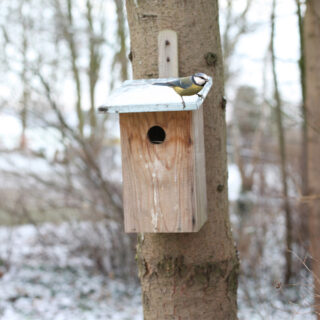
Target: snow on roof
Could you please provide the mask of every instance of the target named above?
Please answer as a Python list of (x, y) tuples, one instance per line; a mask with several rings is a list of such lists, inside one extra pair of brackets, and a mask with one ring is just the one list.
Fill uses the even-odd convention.
[[(131, 80), (129, 80), (124, 82), (121, 87), (115, 90), (108, 99), (105, 105), (99, 107), (99, 112), (118, 113), (131, 113), (144, 112), (167, 111), (182, 111), (195, 110), (199, 109), (202, 104), (204, 99), (201, 98), (196, 95), (183, 97), (186, 107), (184, 108), (181, 98), (172, 88), (164, 86), (154, 86), (153, 83), (158, 82), (167, 82), (177, 79), (175, 78), (168, 78), (166, 79)], [(201, 91), (201, 94), (205, 99), (212, 85), (212, 78), (210, 77), (210, 79)]]

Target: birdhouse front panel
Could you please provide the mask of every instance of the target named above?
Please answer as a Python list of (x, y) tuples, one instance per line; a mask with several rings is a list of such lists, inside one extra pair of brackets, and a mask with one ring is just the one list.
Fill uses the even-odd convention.
[(202, 107), (198, 110), (179, 112), (180, 111), (160, 112), (125, 113), (120, 114), (120, 120), (123, 178), (123, 192), (125, 227), (125, 232), (193, 232), (198, 231), (207, 219), (206, 200), (205, 164), (203, 134)]

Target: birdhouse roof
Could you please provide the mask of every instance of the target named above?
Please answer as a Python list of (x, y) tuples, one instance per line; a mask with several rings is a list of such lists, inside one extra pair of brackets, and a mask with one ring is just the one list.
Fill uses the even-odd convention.
[(126, 81), (117, 89), (111, 94), (104, 105), (98, 108), (99, 112), (118, 113), (131, 113), (150, 112), (173, 111), (181, 111), (196, 110), (200, 108), (212, 85), (212, 78), (210, 77), (210, 79), (199, 93), (203, 96), (203, 99), (196, 95), (190, 96), (184, 96), (183, 98), (185, 102), (185, 109), (182, 103), (181, 97), (170, 87), (152, 85), (156, 82), (167, 82), (177, 79), (175, 78), (158, 79), (136, 80), (130, 80)]

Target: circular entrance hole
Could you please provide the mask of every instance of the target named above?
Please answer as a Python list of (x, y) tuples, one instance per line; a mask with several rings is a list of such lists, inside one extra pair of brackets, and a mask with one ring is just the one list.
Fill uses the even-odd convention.
[(159, 126), (152, 126), (148, 131), (147, 136), (150, 142), (154, 144), (160, 144), (164, 142), (166, 137), (166, 133), (165, 133), (164, 129)]

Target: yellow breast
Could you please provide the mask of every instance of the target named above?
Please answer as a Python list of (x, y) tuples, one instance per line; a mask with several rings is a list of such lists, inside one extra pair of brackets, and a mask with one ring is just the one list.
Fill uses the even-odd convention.
[(199, 85), (192, 84), (191, 86), (185, 89), (180, 87), (173, 87), (174, 90), (181, 96), (190, 96), (196, 94), (202, 90), (204, 88), (201, 86), (197, 86)]

